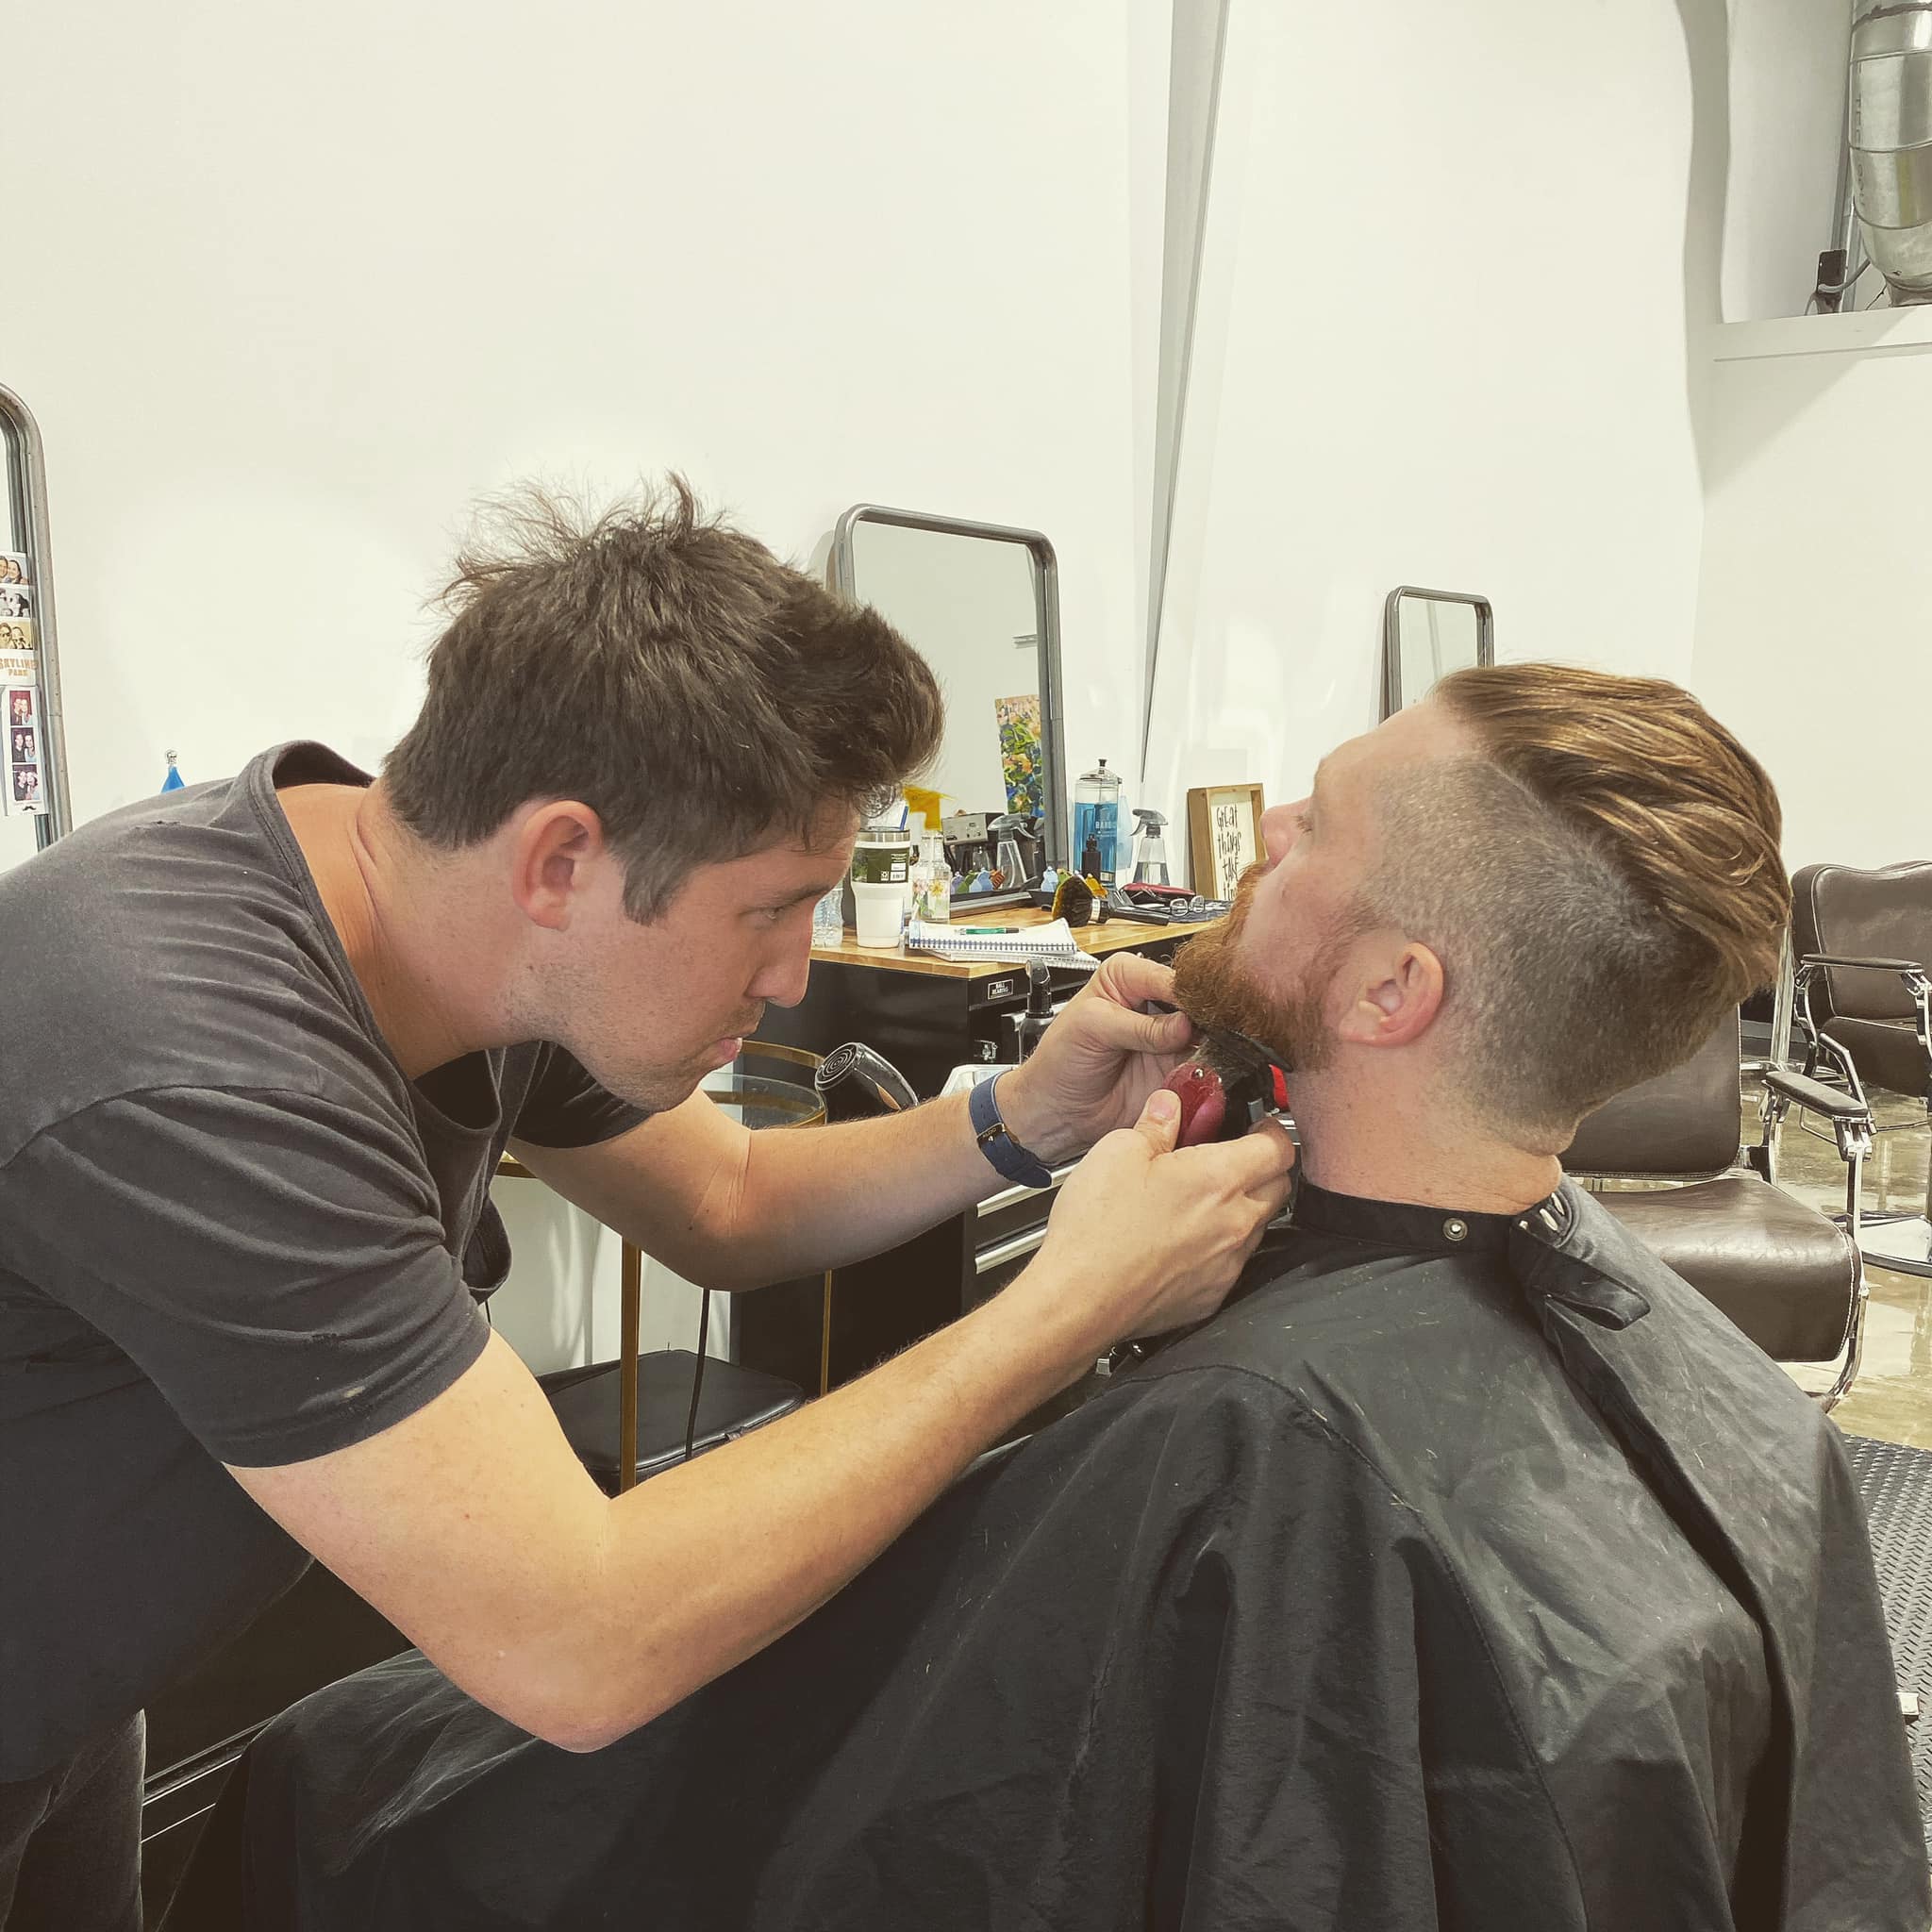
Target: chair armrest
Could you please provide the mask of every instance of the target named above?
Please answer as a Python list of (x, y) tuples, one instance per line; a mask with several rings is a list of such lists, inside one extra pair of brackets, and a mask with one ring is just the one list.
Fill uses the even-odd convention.
[(1926, 970), (1920, 962), (1902, 958), (1871, 958), (1817, 954), (1805, 956), (1798, 963), (1799, 970), (1816, 966), (1861, 969), (1920, 974)]
[(1762, 1075), (1765, 1086), (1798, 1105), (1836, 1121), (1871, 1123), (1872, 1113), (1869, 1105), (1857, 1096), (1830, 1087), (1812, 1078), (1775, 1068), (1767, 1068)]

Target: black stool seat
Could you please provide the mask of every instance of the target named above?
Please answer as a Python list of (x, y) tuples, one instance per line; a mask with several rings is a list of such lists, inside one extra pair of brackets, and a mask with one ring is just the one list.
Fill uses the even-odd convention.
[[(600, 1486), (611, 1493), (617, 1489), (620, 1363), (613, 1361), (539, 1377), (572, 1447)], [(778, 1377), (711, 1357), (705, 1360), (693, 1454), (714, 1447), (803, 1406), (802, 1391)], [(683, 1459), (695, 1353), (686, 1350), (662, 1350), (639, 1357), (637, 1480), (641, 1480)]]

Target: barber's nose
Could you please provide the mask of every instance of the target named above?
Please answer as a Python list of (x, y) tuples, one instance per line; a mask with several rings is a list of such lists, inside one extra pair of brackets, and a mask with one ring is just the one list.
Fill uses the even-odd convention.
[(1291, 850), (1299, 835), (1299, 820), (1307, 800), (1269, 808), (1263, 812), (1261, 822), (1263, 842), (1270, 863), (1276, 863)]
[(765, 964), (747, 989), (747, 995), (754, 1000), (785, 1008), (796, 1007), (806, 995), (810, 961), (809, 939), (804, 945), (790, 948)]

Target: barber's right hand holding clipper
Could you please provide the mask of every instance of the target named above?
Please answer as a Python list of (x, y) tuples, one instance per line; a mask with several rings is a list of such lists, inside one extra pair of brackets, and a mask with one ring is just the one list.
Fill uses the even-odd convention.
[(1109, 1133), (1095, 1144), (1060, 1189), (1040, 1255), (1024, 1278), (1042, 1277), (1063, 1297), (1075, 1298), (1091, 1317), (1092, 1352), (1099, 1354), (1124, 1339), (1156, 1334), (1207, 1319), (1222, 1305), (1266, 1230), (1290, 1201), (1296, 1150), (1287, 1131), (1271, 1120), (1237, 1141), (1177, 1149), (1181, 1105), (1175, 1093), (1159, 1089), (1150, 1096), (1136, 1126)]

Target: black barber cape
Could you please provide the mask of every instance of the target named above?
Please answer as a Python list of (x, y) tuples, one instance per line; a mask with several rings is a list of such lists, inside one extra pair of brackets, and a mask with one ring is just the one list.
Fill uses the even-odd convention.
[(1832, 1424), (1717, 1312), (1571, 1185), (1515, 1221), (1302, 1192), (1293, 1226), (1272, 1235), (1237, 1303), (1067, 1419), (975, 1468), (841, 1596), (774, 1646), (605, 1752), (576, 1757), (534, 1741), (455, 1690), (417, 1656), (378, 1667), (298, 1705), (257, 1742), (248, 1764), (246, 1857), (253, 1927), (354, 1932), (614, 1927), (667, 1932), (824, 1928), (1372, 1932), (1924, 1932), (1932, 1908), (1903, 1727), (1862, 1519)]

